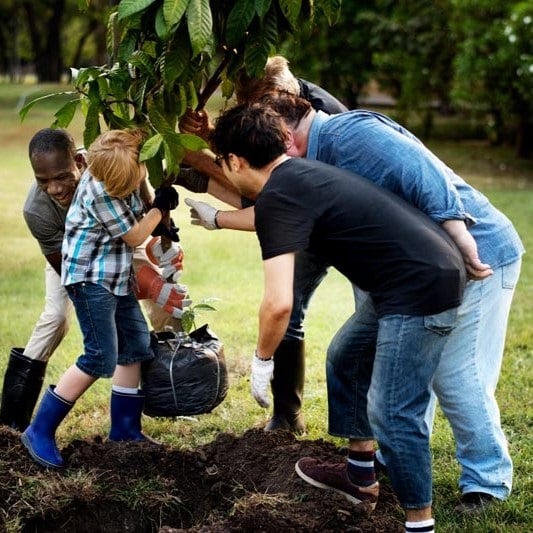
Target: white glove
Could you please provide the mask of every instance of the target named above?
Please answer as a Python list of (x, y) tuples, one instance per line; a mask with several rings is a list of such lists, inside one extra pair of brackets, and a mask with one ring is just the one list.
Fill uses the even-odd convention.
[(260, 360), (254, 352), (251, 368), (251, 391), (254, 398), (257, 401), (261, 407), (268, 408), (270, 405), (269, 395), (268, 394), (270, 382), (273, 378), (274, 366), (274, 361), (272, 358), (268, 360)]
[(191, 215), (191, 224), (196, 225), (200, 225), (209, 230), (219, 229), (219, 228), (216, 222), (216, 214), (218, 213), (218, 209), (204, 202), (194, 200), (190, 198), (185, 198), (185, 204), (191, 207), (190, 213)]
[(146, 246), (146, 253), (149, 260), (155, 265), (162, 269), (162, 276), (165, 280), (169, 280), (172, 276), (172, 281), (177, 282), (183, 271), (183, 249), (178, 243), (172, 242), (171, 246), (167, 251), (163, 252), (160, 237), (153, 237)]

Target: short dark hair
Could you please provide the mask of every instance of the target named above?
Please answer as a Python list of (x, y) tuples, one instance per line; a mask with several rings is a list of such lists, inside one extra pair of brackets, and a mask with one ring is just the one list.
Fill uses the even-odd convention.
[(39, 153), (46, 153), (54, 151), (58, 151), (62, 152), (66, 155), (74, 158), (76, 154), (76, 145), (72, 136), (68, 131), (64, 129), (45, 128), (38, 131), (32, 138), (29, 144), (29, 158), (31, 159), (34, 154)]
[(211, 142), (214, 150), (225, 158), (231, 153), (246, 159), (252, 168), (261, 168), (286, 152), (287, 148), (288, 131), (283, 119), (272, 109), (259, 104), (242, 104), (230, 109), (221, 115), (216, 122), (215, 130), (211, 136)]

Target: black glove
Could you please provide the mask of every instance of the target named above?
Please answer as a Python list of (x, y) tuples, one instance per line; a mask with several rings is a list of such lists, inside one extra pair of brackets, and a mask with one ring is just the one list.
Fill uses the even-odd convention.
[(169, 187), (160, 187), (155, 190), (155, 197), (153, 202), (152, 207), (160, 210), (164, 214), (174, 209), (178, 206), (179, 202), (179, 196), (176, 190), (171, 186)]
[(151, 235), (155, 237), (160, 236), (164, 236), (170, 239), (174, 242), (179, 242), (180, 239), (178, 234), (179, 230), (172, 219), (170, 219), (170, 227), (166, 226), (164, 223), (160, 222), (154, 229)]
[(199, 193), (206, 193), (208, 188), (209, 177), (195, 169), (191, 167), (181, 166), (179, 175), (176, 178), (174, 183), (183, 187), (192, 192)]

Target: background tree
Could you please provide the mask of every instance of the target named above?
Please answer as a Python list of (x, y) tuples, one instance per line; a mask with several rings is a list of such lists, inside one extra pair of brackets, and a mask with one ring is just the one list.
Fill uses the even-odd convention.
[(375, 77), (379, 84), (396, 99), (396, 108), (400, 121), (407, 122), (410, 114), (414, 112), (422, 115), (422, 136), (426, 138), (430, 136), (433, 122), (434, 107), (437, 103), (441, 109), (450, 109), (450, 92), (453, 75), (452, 65), (455, 52), (455, 42), (450, 37), (450, 27), (451, 5), (449, 0), (421, 0), (417, 2), (386, 0), (377, 0), (375, 16), (372, 22), (373, 29), (372, 48)]
[(455, 64), (454, 98), (460, 104), (487, 117), (487, 128), (493, 143), (501, 143), (505, 138), (515, 139), (518, 155), (532, 157), (533, 150), (533, 4), (529, 2), (517, 2), (506, 0), (470, 0), (466, 2), (454, 0), (455, 16), (453, 25), (458, 48)]
[(338, 18), (333, 26), (323, 15), (318, 15), (313, 26), (289, 37), (280, 50), (290, 60), (292, 69), (297, 75), (322, 86), (341, 100), (350, 108), (358, 107), (362, 90), (373, 76), (373, 31), (372, 24), (376, 16), (376, 1), (344, 2)]

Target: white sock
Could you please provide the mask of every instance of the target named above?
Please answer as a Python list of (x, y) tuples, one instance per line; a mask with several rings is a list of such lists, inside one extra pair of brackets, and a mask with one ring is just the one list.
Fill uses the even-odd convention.
[(421, 521), (415, 522), (406, 521), (405, 526), (405, 533), (434, 533), (434, 526), (435, 522), (433, 518)]
[(130, 395), (137, 395), (138, 393), (138, 388), (136, 387), (131, 388), (129, 387), (124, 387), (116, 385), (112, 385), (112, 390), (115, 392)]

